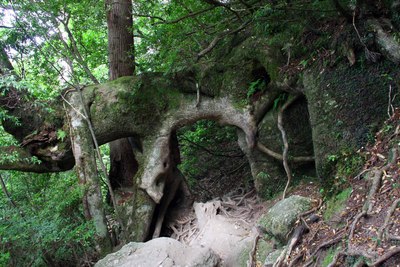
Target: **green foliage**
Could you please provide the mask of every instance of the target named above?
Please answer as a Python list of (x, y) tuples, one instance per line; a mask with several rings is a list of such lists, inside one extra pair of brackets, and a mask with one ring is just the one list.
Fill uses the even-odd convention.
[(256, 93), (256, 92), (261, 91), (261, 92), (265, 91), (266, 87), (265, 81), (262, 79), (258, 79), (258, 80), (251, 82), (248, 89), (247, 93), (247, 97), (248, 99)]
[(270, 46), (280, 48), (289, 59), (304, 58), (299, 62), (304, 68), (308, 63), (313, 53), (322, 47), (327, 47), (331, 42), (330, 40), (331, 36), (326, 34), (321, 34), (314, 42), (305, 44), (305, 39), (304, 34), (312, 24), (311, 28), (315, 27), (317, 21), (324, 21), (330, 18), (336, 18), (337, 14), (336, 10), (330, 0), (303, 1), (299, 0), (295, 1), (283, 1), (268, 2), (263, 5), (253, 13), (253, 18), (255, 23), (254, 28), (257, 34), (268, 38)]
[(324, 189), (324, 193), (329, 196), (331, 196), (342, 190), (348, 186), (348, 181), (353, 177), (359, 173), (364, 163), (364, 159), (362, 155), (358, 153), (354, 153), (354, 149), (348, 148), (346, 149), (342, 149), (339, 154), (333, 154), (327, 156), (327, 164), (330, 164), (332, 169), (333, 168), (336, 170), (333, 174), (332, 178), (326, 186), (328, 187)]
[(61, 129), (58, 129), (57, 132), (57, 139), (61, 140), (63, 142), (67, 135), (67, 133)]
[(273, 106), (273, 110), (278, 110), (279, 107), (285, 103), (288, 97), (288, 94), (284, 92), (284, 93), (279, 94), (277, 98), (274, 101)]
[(324, 259), (323, 260), (321, 264), (321, 267), (327, 267), (332, 261), (333, 263), (333, 259), (338, 249), (338, 247), (333, 247), (329, 248)]
[(226, 164), (235, 164), (233, 159), (229, 156), (240, 154), (241, 152), (232, 147), (232, 143), (236, 145), (236, 130), (234, 127), (220, 126), (213, 121), (205, 120), (201, 120), (192, 125), (181, 128), (178, 133), (178, 140), (179, 142), (182, 161), (179, 168), (188, 180), (189, 185), (193, 188), (197, 185), (198, 181), (206, 177), (214, 176), (213, 171), (219, 172), (224, 168)]
[(324, 216), (324, 220), (328, 221), (329, 220), (331, 219), (333, 215), (343, 210), (344, 206), (345, 205), (347, 200), (350, 196), (352, 191), (352, 188), (347, 188), (338, 194), (328, 199), (326, 203), (326, 209), (323, 216)]
[(94, 242), (94, 233), (93, 224), (83, 218), (81, 201), (83, 192), (82, 188), (77, 184), (75, 176), (70, 172), (59, 174), (47, 174), (43, 175), (12, 172), (3, 172), (2, 174), (11, 197), (17, 206), (13, 206), (3, 194), (0, 198), (0, 265), (6, 262), (13, 266), (48, 266), (61, 265), (65, 266), (78, 265), (94, 256), (93, 246)]

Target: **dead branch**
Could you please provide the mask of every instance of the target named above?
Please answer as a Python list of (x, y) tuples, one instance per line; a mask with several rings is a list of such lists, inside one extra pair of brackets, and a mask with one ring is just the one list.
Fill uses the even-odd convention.
[(234, 30), (227, 30), (216, 36), (211, 42), (207, 48), (198, 53), (197, 58), (197, 60), (199, 60), (204, 56), (210, 52), (211, 52), (213, 48), (217, 45), (220, 40), (221, 40), (226, 36), (232, 34), (234, 34), (241, 31), (249, 25), (251, 21), (246, 21), (236, 29)]
[(284, 144), (284, 148), (282, 158), (283, 156), (283, 165), (288, 179), (285, 188), (283, 192), (282, 199), (284, 199), (286, 194), (287, 189), (292, 179), (292, 174), (290, 168), (288, 164), (288, 152), (289, 146), (287, 138), (286, 132), (283, 126), (283, 112), (294, 102), (300, 97), (300, 95), (296, 95), (291, 99), (284, 104), (280, 110), (278, 114), (278, 127), (281, 132), (282, 138), (282, 140)]
[(174, 24), (180, 22), (189, 18), (197, 16), (212, 10), (216, 8), (216, 6), (211, 6), (211, 7), (197, 11), (193, 12), (189, 12), (189, 13), (179, 18), (172, 20), (168, 21), (160, 17), (149, 16), (143, 15), (141, 16), (144, 17), (155, 18), (161, 20), (161, 22), (154, 23), (154, 25), (163, 24)]
[(195, 142), (194, 142), (187, 138), (183, 136), (180, 137), (180, 138), (185, 141), (197, 147), (202, 150), (203, 150), (207, 153), (213, 156), (223, 157), (234, 158), (240, 158), (244, 157), (244, 154), (232, 155), (218, 153), (211, 150)]

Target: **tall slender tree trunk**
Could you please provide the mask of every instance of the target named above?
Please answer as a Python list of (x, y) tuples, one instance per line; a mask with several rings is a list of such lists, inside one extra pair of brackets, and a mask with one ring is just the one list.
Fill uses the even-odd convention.
[(133, 52), (134, 48), (134, 43), (132, 27), (133, 23), (132, 16), (132, 4), (131, 0), (107, 0), (107, 19), (108, 33), (109, 67), (110, 81), (120, 77), (133, 75), (135, 69), (134, 64), (134, 56)]
[[(123, 76), (132, 76), (135, 70), (134, 59), (134, 41), (132, 28), (133, 24), (132, 15), (132, 0), (106, 0), (108, 35), (108, 43), (109, 75), (110, 81)], [(138, 165), (130, 143), (127, 137), (110, 142), (110, 168), (109, 177), (111, 185), (113, 189), (132, 187), (135, 184), (133, 180), (134, 176), (138, 169)], [(114, 192), (118, 198), (119, 191)], [(126, 236), (127, 232), (122, 234)]]
[[(132, 4), (131, 0), (107, 0), (107, 7), (108, 43), (109, 73), (110, 81), (123, 76), (131, 76), (134, 72), (134, 43), (132, 27)], [(111, 166), (109, 175), (110, 181), (114, 189), (120, 187), (131, 186), (133, 181), (133, 177), (137, 169), (137, 163), (128, 139), (120, 139), (110, 142), (110, 152)]]

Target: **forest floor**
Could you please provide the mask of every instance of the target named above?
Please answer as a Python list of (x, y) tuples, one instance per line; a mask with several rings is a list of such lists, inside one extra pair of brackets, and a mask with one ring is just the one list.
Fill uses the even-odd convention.
[[(320, 186), (312, 182), (305, 182), (291, 189), (287, 195), (299, 195), (311, 198), (315, 204), (306, 217), (300, 217), (295, 228), (301, 225), (307, 229), (302, 235), (289, 238), (290, 249), (276, 261), (275, 266), (400, 266), (400, 155), (399, 151), (400, 111), (396, 112), (386, 123), (382, 131), (377, 133), (375, 144), (369, 146), (362, 151), (367, 158), (365, 165), (358, 175), (347, 180), (348, 187), (332, 198), (322, 198), (319, 192)], [(253, 190), (247, 191), (239, 187), (229, 193), (204, 203), (195, 203), (191, 210), (182, 211), (169, 219), (168, 227), (171, 231), (171, 237), (189, 245), (198, 244), (212, 248), (222, 259), (222, 266), (248, 266), (252, 254), (265, 256), (259, 243), (264, 237), (260, 238), (257, 224), (258, 218), (281, 198), (268, 201), (260, 201)], [(257, 257), (252, 266), (263, 266), (263, 257)], [(248, 252), (244, 257), (239, 253), (246, 248)]]

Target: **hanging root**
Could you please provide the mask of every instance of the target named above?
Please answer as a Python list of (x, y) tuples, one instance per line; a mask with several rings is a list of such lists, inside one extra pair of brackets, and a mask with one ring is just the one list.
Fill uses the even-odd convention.
[(278, 127), (281, 132), (282, 138), (283, 144), (284, 142), (283, 159), (283, 164), (285, 171), (287, 175), (287, 182), (285, 188), (283, 192), (282, 199), (284, 199), (289, 185), (292, 179), (292, 175), (288, 162), (288, 154), (289, 146), (287, 137), (286, 132), (283, 126), (283, 112), (294, 102), (301, 96), (297, 95), (291, 99), (283, 105), (278, 114)]

